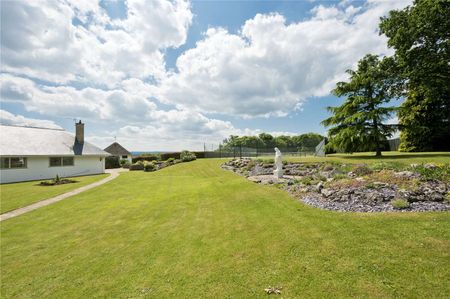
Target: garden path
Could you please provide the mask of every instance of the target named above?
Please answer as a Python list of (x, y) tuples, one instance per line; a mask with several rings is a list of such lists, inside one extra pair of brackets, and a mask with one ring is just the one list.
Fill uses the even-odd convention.
[(107, 169), (105, 172), (111, 175), (101, 180), (68, 192), (59, 195), (54, 197), (37, 202), (27, 206), (10, 211), (0, 215), (0, 222), (8, 219), (16, 217), (23, 214), (37, 209), (60, 201), (72, 196), (76, 195), (80, 193), (96, 187), (106, 183), (118, 177), (120, 172), (127, 171), (129, 170), (120, 168), (118, 169)]

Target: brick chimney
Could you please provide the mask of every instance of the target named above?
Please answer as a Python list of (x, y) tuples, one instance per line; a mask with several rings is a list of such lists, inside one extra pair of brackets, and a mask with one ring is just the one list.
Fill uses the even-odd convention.
[(79, 144), (83, 144), (84, 142), (84, 123), (81, 122), (81, 119), (79, 122), (75, 124), (75, 136), (76, 140)]

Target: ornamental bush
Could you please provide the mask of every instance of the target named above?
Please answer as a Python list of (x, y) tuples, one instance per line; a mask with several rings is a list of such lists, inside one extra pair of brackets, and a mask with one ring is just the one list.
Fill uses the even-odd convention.
[(139, 161), (131, 165), (130, 166), (130, 171), (139, 170), (144, 170), (144, 163), (141, 161)]
[(184, 151), (182, 151), (180, 155), (180, 158), (182, 162), (187, 162), (191, 161), (196, 160), (196, 155), (193, 153), (186, 150)]
[(135, 163), (139, 161), (156, 161), (161, 159), (161, 156), (158, 154), (142, 154), (140, 155), (132, 158), (132, 162)]
[(394, 199), (391, 203), (394, 209), (404, 209), (409, 207), (409, 202), (407, 200), (403, 199)]
[(155, 171), (156, 169), (156, 165), (152, 162), (145, 162), (144, 165), (144, 171), (148, 172)]

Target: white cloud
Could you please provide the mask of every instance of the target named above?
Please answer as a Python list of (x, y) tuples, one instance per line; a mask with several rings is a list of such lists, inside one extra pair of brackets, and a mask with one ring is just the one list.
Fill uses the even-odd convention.
[(66, 83), (74, 81), (113, 87), (120, 81), (131, 77), (142, 79), (151, 77), (158, 80), (165, 76), (165, 62), (162, 50), (171, 47), (177, 47), (185, 42), (192, 15), (189, 4), (185, 1), (153, 1), (131, 0), (127, 1), (128, 9), (127, 18), (123, 20), (111, 20), (104, 9), (100, 7), (98, 1), (64, 1), (2, 1), (1, 18), (2, 35), (1, 33), (2, 71), (9, 72), (58, 83)]
[(11, 125), (26, 126), (37, 127), (57, 129), (63, 129), (58, 125), (53, 122), (53, 121), (38, 119), (28, 118), (21, 115), (16, 115), (9, 112), (5, 110), (0, 109), (0, 123), (2, 124)]
[(340, 6), (318, 6), (314, 8), (310, 19), (289, 25), (281, 14), (257, 15), (252, 19), (246, 21), (238, 34), (233, 34), (222, 28), (210, 28), (205, 34), (204, 39), (198, 42), (195, 47), (183, 53), (177, 60), (178, 71), (162, 82), (160, 96), (163, 101), (177, 105), (181, 108), (188, 108), (210, 113), (219, 113), (246, 117), (265, 116), (283, 116), (300, 107), (307, 97), (328, 95), (337, 81), (347, 78), (343, 71), (355, 65), (358, 60), (368, 53), (384, 54), (388, 53), (385, 37), (379, 36), (377, 28), (380, 16), (384, 15), (391, 9), (404, 7), (410, 1), (370, 1), (362, 9), (344, 4)]
[[(163, 149), (167, 150), (198, 149), (202, 146), (203, 142), (219, 144), (222, 140), (230, 135), (252, 135), (259, 134), (261, 130), (241, 130), (233, 126), (230, 122), (207, 117), (201, 113), (187, 110), (180, 110), (176, 109), (164, 110), (159, 109), (155, 103), (149, 100), (147, 92), (152, 92), (152, 87), (136, 79), (125, 80), (121, 84), (121, 89), (111, 90), (104, 90), (87, 87), (79, 90), (69, 86), (52, 87), (39, 85), (28, 79), (2, 74), (0, 78), (0, 90), (2, 101), (22, 104), (26, 110), (56, 117), (81, 118), (89, 127), (94, 122), (102, 121), (109, 124), (110, 129), (97, 136), (87, 136), (88, 140), (99, 146), (104, 147), (113, 141), (113, 136), (117, 136), (122, 143), (133, 150)], [(10, 119), (12, 114), (4, 110), (8, 117), (3, 117)], [(21, 116), (17, 116), (15, 120), (21, 120)]]
[[(208, 149), (217, 148), (220, 143), (231, 135), (257, 135), (263, 132), (261, 130), (245, 129), (240, 129), (235, 127), (229, 122), (216, 119), (210, 119), (199, 113), (194, 113), (187, 111), (172, 110), (170, 111), (160, 111), (153, 115), (153, 120), (150, 124), (137, 126), (133, 125), (127, 125), (103, 135), (93, 136), (87, 139), (92, 142), (101, 146), (105, 147), (114, 141), (114, 135), (120, 143), (126, 147), (134, 151), (156, 150), (173, 151), (179, 151), (184, 149), (195, 150), (203, 150), (204, 144)], [(296, 135), (295, 133), (289, 132), (268, 132), (274, 136), (285, 135)], [(106, 135), (110, 137), (103, 137)]]
[[(98, 1), (57, 0), (53, 1), (3, 1), (1, 9), (1, 49), (2, 53), (1, 100), (7, 102), (22, 103), (25, 110), (42, 114), (46, 117), (65, 117), (86, 119), (86, 123), (95, 121), (108, 126), (110, 131), (97, 131), (89, 138), (100, 146), (108, 145), (115, 135), (131, 150), (164, 149), (201, 149), (203, 142), (217, 143), (230, 135), (256, 135), (260, 130), (236, 128), (231, 122), (209, 117), (210, 112), (243, 117), (282, 116), (299, 109), (307, 97), (327, 95), (337, 80), (344, 79), (344, 70), (351, 67), (366, 53), (386, 53), (385, 41), (376, 31), (379, 17), (391, 9), (405, 6), (405, 1), (370, 1), (362, 8), (357, 8), (344, 1), (337, 6), (318, 6), (312, 10), (310, 19), (290, 24), (279, 14), (257, 15), (244, 23), (239, 33), (233, 34), (222, 28), (210, 28), (194, 48), (184, 52), (177, 60), (177, 72), (166, 72), (164, 52), (168, 48), (174, 48), (184, 44), (193, 17), (189, 3), (183, 0), (165, 1), (126, 0), (127, 12), (125, 19), (111, 19)], [(1, 116), (4, 121), (56, 125), (50, 121), (29, 119), (3, 111)], [(156, 103), (156, 98), (170, 107), (163, 110)], [(271, 132), (275, 135), (289, 135), (289, 132)]]
[[(137, 80), (128, 80), (123, 83), (125, 85), (124, 89), (103, 90), (90, 87), (81, 89), (77, 89), (71, 86), (52, 86), (40, 85), (29, 79), (22, 78), (6, 74), (0, 74), (0, 94), (3, 102), (14, 102), (21, 103), (27, 111), (37, 112), (44, 115), (51, 116), (78, 118), (83, 118), (116, 121), (120, 122), (133, 120), (140, 121), (144, 121), (151, 111), (156, 109), (156, 104), (148, 99), (149, 95), (146, 93), (145, 84)], [(128, 91), (134, 86), (139, 86), (139, 83), (142, 88), (136, 91)]]

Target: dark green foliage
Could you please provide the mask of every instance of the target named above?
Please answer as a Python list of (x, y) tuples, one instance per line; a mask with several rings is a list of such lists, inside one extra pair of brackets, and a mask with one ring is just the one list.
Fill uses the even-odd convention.
[(113, 156), (108, 156), (110, 157), (105, 157), (105, 168), (108, 169), (116, 168), (120, 168), (119, 159), (117, 157)]
[(394, 59), (397, 66), (397, 75), (401, 80), (406, 98), (399, 112), (399, 120), (402, 127), (400, 151), (450, 150), (450, 41), (450, 0), (416, 0), (413, 5), (401, 10), (391, 11), (387, 17), (382, 18), (380, 25), (380, 31), (388, 37), (388, 46), (395, 49)]
[(181, 161), (183, 162), (187, 162), (191, 161), (196, 160), (196, 155), (193, 153), (186, 150), (185, 150), (181, 152), (180, 157)]
[(132, 162), (135, 163), (138, 161), (156, 161), (161, 160), (161, 155), (157, 154), (143, 154), (132, 158)]
[(61, 179), (59, 175), (57, 174), (54, 179), (48, 181), (44, 181), (40, 182), (39, 186), (51, 186), (67, 184), (72, 183), (77, 183), (78, 181), (70, 179)]
[(144, 171), (148, 172), (155, 171), (156, 169), (156, 165), (152, 162), (145, 162), (144, 165)]
[(325, 138), (319, 134), (313, 133), (308, 133), (295, 136), (291, 136), (283, 135), (275, 137), (267, 133), (262, 133), (257, 136), (240, 136), (232, 135), (223, 141), (223, 149), (236, 148), (236, 147), (257, 148), (262, 151), (265, 149), (272, 151), (275, 146), (281, 149), (294, 149), (300, 151), (311, 151)]
[(130, 166), (130, 171), (139, 170), (144, 170), (144, 163), (143, 161), (139, 161), (131, 165)]
[(437, 165), (431, 164), (422, 164), (411, 168), (413, 169), (412, 170), (420, 174), (422, 178), (422, 179), (429, 180), (440, 180), (450, 182), (450, 164)]
[(370, 151), (375, 150), (380, 157), (383, 145), (388, 137), (397, 129), (396, 125), (382, 123), (396, 111), (396, 107), (386, 107), (385, 105), (396, 93), (394, 86), (395, 79), (391, 75), (391, 61), (387, 58), (379, 60), (378, 56), (368, 54), (358, 62), (358, 67), (356, 71), (348, 70), (350, 77), (350, 82), (338, 82), (336, 87), (332, 92), (337, 96), (347, 96), (345, 101), (340, 107), (328, 107), (328, 110), (332, 113), (331, 117), (321, 123), (329, 128), (329, 146), (341, 151), (350, 153), (358, 151)]
[(409, 202), (407, 200), (403, 199), (395, 199), (391, 201), (392, 206), (396, 209), (404, 209), (409, 207)]
[(170, 153), (161, 153), (161, 155), (160, 156), (162, 161), (164, 161), (170, 158), (179, 159), (180, 159), (180, 152), (174, 152)]

